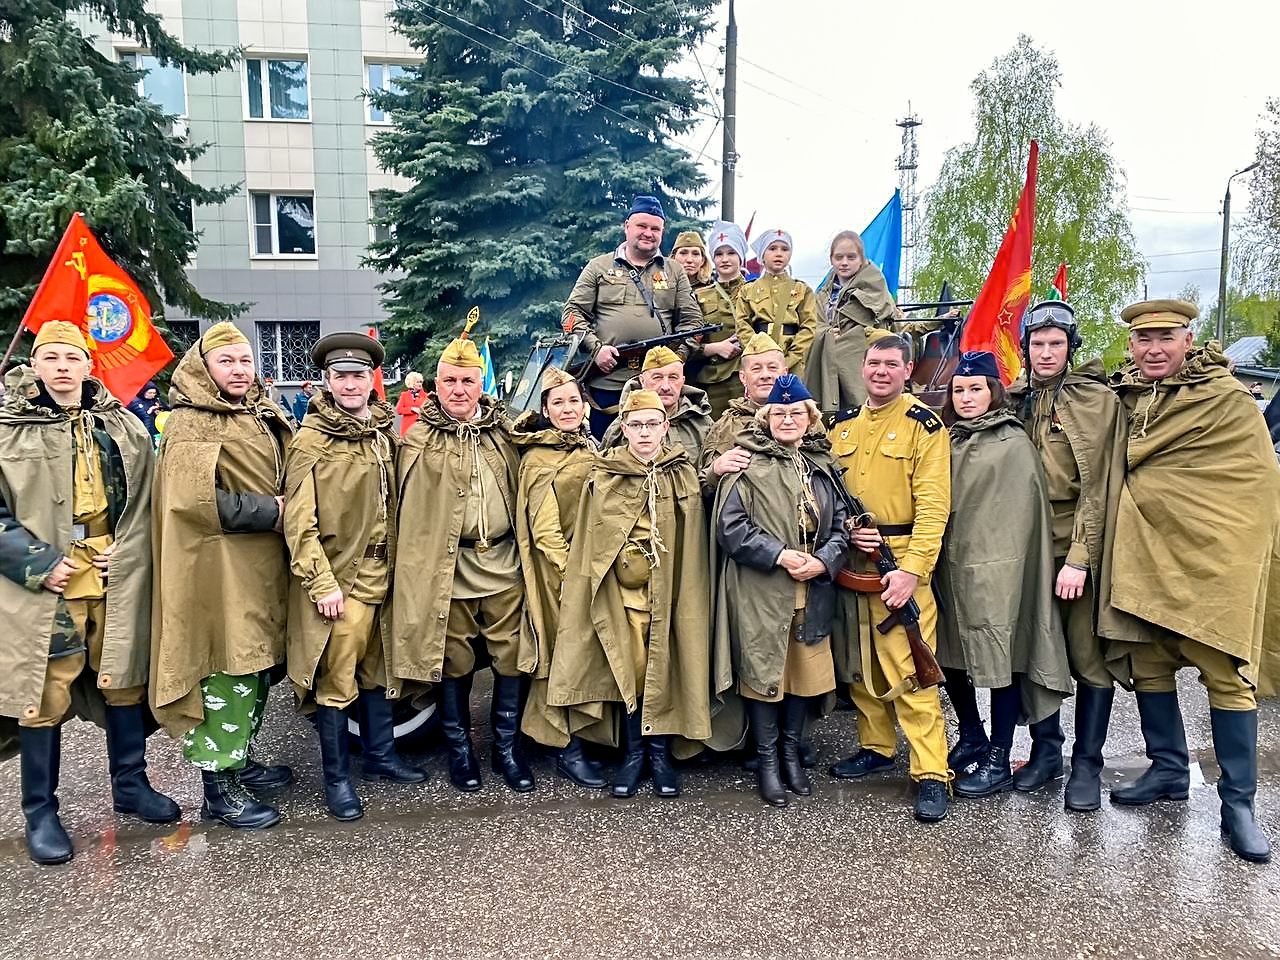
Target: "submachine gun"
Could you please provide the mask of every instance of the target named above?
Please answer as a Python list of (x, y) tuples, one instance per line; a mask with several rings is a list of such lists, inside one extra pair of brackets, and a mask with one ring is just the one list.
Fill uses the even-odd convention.
[[(883, 635), (900, 625), (907, 634), (915, 672), (915, 681), (921, 689), (942, 683), (944, 677), (935, 655), (925, 642), (919, 626), (920, 609), (913, 597), (901, 608), (891, 611), (888, 617), (876, 625), (876, 630)], [(842, 587), (859, 593), (880, 594), (884, 588), (881, 577), (900, 568), (887, 541), (881, 540), (873, 559), (879, 574), (859, 573), (842, 567), (836, 574), (836, 582)], [(846, 529), (852, 534), (853, 530), (877, 527), (876, 517), (868, 511), (858, 497), (849, 492), (841, 477), (837, 476), (834, 483), (845, 501), (849, 516), (846, 520)]]

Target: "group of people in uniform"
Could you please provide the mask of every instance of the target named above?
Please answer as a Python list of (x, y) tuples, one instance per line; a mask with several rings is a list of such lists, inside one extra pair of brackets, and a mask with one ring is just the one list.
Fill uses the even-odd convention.
[[(1260, 413), (1214, 344), (1192, 345), (1190, 304), (1152, 300), (1125, 309), (1134, 361), (1109, 380), (1097, 361), (1076, 364), (1080, 336), (1069, 305), (1038, 303), (1025, 318), (1026, 375), (1006, 391), (991, 353), (961, 355), (939, 413), (909, 393), (914, 344), (856, 233), (840, 233), (832, 246), (833, 283), (821, 296), (787, 274), (792, 238), (774, 229), (756, 242), (765, 276), (744, 282), (745, 236), (732, 223), (678, 236), (671, 260), (660, 253), (665, 217), (656, 198), (639, 197), (624, 220), (624, 244), (587, 264), (565, 305), (564, 328), (580, 333), (591, 362), (580, 377), (549, 367), (536, 406), (513, 420), (483, 389), (483, 361), (465, 336), (449, 343), (402, 439), (372, 385), (383, 347), (362, 333), (329, 334), (312, 348), (323, 379), (296, 431), (264, 393), (247, 339), (229, 322), (212, 325), (177, 365), (158, 458), (145, 431), (90, 375), (90, 351), (74, 323), (46, 320), (26, 366), (11, 373), (0, 428), (0, 604), (12, 626), (0, 650), (0, 716), (16, 721), (27, 844), (34, 861), (60, 864), (73, 856), (57, 800), (61, 723), (77, 714), (106, 726), (115, 810), (157, 823), (178, 819), (179, 807), (148, 784), (143, 750), (152, 714), (203, 777), (203, 816), (235, 828), (265, 828), (280, 820), (269, 794), (293, 780), (288, 767), (263, 763), (253, 750), (271, 683), (287, 677), (301, 710), (315, 716), (327, 810), (340, 821), (363, 815), (347, 745), (350, 720), (358, 721), (364, 781), (422, 782), (427, 772), (398, 756), (392, 729), (395, 700), (433, 695), (446, 745), (448, 778), (460, 792), (480, 790), (483, 775), (471, 738), (474, 675), (491, 668), (492, 770), (515, 792), (536, 790), (524, 738), (556, 752), (556, 772), (583, 787), (633, 797), (647, 774), (658, 797), (680, 796), (679, 762), (704, 750), (748, 752), (763, 802), (780, 807), (813, 791), (811, 729), (846, 691), (857, 711), (858, 748), (829, 772), (851, 781), (895, 768), (899, 727), (908, 744), (917, 820), (943, 820), (951, 799), (1039, 789), (1064, 777), (1061, 701), (1075, 693), (1076, 723), (1066, 808), (1099, 809), (1103, 750), (1116, 683), (1135, 691), (1151, 768), (1110, 800), (1131, 805), (1187, 798), (1191, 776), (1174, 675), (1193, 665), (1208, 688), (1225, 838), (1241, 858), (1267, 861), (1270, 844), (1255, 822), (1257, 697), (1273, 676), (1270, 574), (1280, 546), (1280, 475)], [(937, 655), (961, 732), (949, 750), (939, 685), (921, 682), (920, 646)], [(653, 348), (629, 363), (626, 345), (713, 323), (718, 332)], [(1015, 772), (1009, 753), (1017, 724), (1031, 725), (1032, 757)], [(990, 723), (984, 726), (976, 690), (989, 689)]]

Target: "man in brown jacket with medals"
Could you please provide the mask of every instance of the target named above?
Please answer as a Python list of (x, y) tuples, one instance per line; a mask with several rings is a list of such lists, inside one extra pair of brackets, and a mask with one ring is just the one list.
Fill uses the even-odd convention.
[(388, 674), (383, 637), (390, 638), (389, 611), (386, 606), (395, 541), (395, 432), (393, 410), (373, 393), (373, 375), (385, 356), (380, 342), (364, 334), (353, 332), (327, 335), (314, 345), (311, 359), (324, 372), (323, 391), (314, 397), (290, 448), (286, 468), (284, 531), (294, 575), (289, 622), (288, 670), (300, 700), (314, 694), (327, 808), (340, 821), (362, 817), (361, 801), (350, 784), (346, 707), (359, 700), (363, 779), (422, 782), (426, 772), (402, 762), (394, 747), (391, 699), (398, 687)]
[(418, 422), (406, 433), (397, 463), (400, 515), (395, 566), (397, 587), (393, 607), (393, 630), (398, 648), (406, 651), (390, 665), (391, 675), (436, 685), (440, 718), (449, 749), (450, 780), (460, 791), (480, 790), (480, 774), (471, 743), (469, 699), (476, 658), (475, 644), (482, 638), (492, 662), (494, 682), (491, 717), (494, 738), (492, 766), (515, 792), (533, 791), (534, 779), (517, 745), (523, 702), (523, 677), (517, 665), (524, 590), (514, 530), (519, 457), (502, 406), (483, 393), (483, 365), (474, 342), (456, 338), (443, 352), (436, 372), (436, 390), (423, 405)]

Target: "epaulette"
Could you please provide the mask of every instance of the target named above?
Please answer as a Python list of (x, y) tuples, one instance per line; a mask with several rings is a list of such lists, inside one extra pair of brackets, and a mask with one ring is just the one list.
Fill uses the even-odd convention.
[(906, 412), (907, 417), (919, 422), (929, 434), (942, 429), (943, 425), (942, 421), (932, 410), (925, 406), (912, 404)]
[(856, 417), (860, 410), (860, 405), (851, 407), (827, 414), (827, 424), (828, 428), (833, 427), (834, 425)]

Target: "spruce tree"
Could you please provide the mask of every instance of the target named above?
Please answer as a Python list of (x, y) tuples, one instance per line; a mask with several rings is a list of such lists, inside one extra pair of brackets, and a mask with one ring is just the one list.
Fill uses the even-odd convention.
[(161, 19), (146, 10), (145, 0), (24, 0), (0, 4), (0, 169), (0, 327), (13, 331), (21, 318), (72, 215), (80, 210), (107, 252), (139, 283), (158, 315), (164, 304), (179, 306), (190, 315), (222, 319), (235, 315), (241, 307), (203, 299), (190, 283), (185, 270), (198, 242), (191, 226), (191, 206), (220, 203), (237, 189), (196, 186), (182, 168), (206, 149), (173, 135), (171, 118), (138, 91), (140, 72), (100, 54), (70, 16), (82, 11), (101, 21), (107, 30), (132, 38), (160, 61), (181, 66), (189, 74), (216, 72), (236, 62), (235, 52), (202, 52), (185, 47), (164, 29)]
[(645, 0), (644, 9), (614, 0), (403, 0), (391, 15), (396, 27), (426, 59), (398, 79), (398, 89), (370, 93), (374, 105), (391, 113), (392, 126), (372, 141), (381, 166), (415, 181), (405, 193), (387, 192), (378, 222), (394, 229), (394, 236), (372, 245), (366, 263), (389, 276), (381, 285), (397, 352), (431, 361), (460, 328), (471, 305), (480, 305), (483, 319), (475, 334), (490, 334), (498, 361), (516, 362), (532, 337), (557, 330), (563, 301), (586, 260), (617, 247), (628, 202), (637, 194), (657, 195), (668, 213), (666, 246), (707, 207), (698, 193), (707, 183), (690, 153), (672, 142), (712, 113), (702, 84), (684, 76), (685, 58), (707, 33), (715, 0)]

